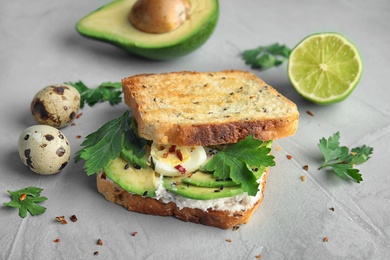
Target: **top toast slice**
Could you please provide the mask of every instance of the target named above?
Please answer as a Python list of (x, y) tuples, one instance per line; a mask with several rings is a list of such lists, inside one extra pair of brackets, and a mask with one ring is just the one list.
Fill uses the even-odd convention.
[(216, 72), (193, 72), (187, 71), (157, 74), (144, 74), (132, 76), (122, 80), (125, 103), (129, 105), (138, 125), (138, 134), (144, 138), (158, 143), (191, 146), (199, 145), (203, 146), (220, 144), (235, 143), (249, 135), (253, 134), (257, 139), (266, 140), (271, 140), (292, 135), (297, 131), (299, 113), (296, 105), (252, 73), (238, 70), (228, 70)]

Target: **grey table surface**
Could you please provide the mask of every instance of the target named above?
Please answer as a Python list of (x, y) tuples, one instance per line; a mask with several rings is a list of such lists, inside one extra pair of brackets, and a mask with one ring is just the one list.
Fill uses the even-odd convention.
[[(248, 1), (220, 0), (220, 20), (211, 38), (198, 51), (179, 59), (160, 62), (141, 59), (108, 44), (83, 38), (75, 30), (75, 23), (83, 16), (108, 2), (101, 0), (91, 1), (51, 0), (19, 1), (1, 1), (0, 8), (0, 85), (1, 90), (0, 115), (0, 204), (10, 200), (7, 191), (32, 186), (44, 188), (42, 194), (49, 199), (42, 204), (48, 209), (43, 215), (21, 219), (15, 209), (0, 207), (0, 259), (255, 259), (260, 256), (264, 259), (390, 259), (390, 179), (389, 162), (390, 128), (389, 47), (390, 37), (390, 4), (389, 0)], [(297, 104), (301, 115), (299, 127), (295, 136), (275, 141), (274, 147), (279, 146), (280, 150), (273, 149), (277, 165), (271, 169), (263, 203), (250, 222), (236, 230), (224, 230), (183, 222), (170, 217), (158, 217), (134, 213), (106, 201), (96, 190), (95, 179), (84, 174), (81, 163), (71, 162), (61, 173), (51, 176), (43, 176), (32, 173), (21, 162), (17, 153), (17, 141), (22, 130), (35, 123), (30, 114), (29, 105), (36, 92), (47, 85), (80, 80), (93, 87), (104, 81), (118, 81), (133, 74), (177, 71), (181, 70), (216, 71), (224, 69), (239, 69), (252, 71)], [(343, 34), (356, 44), (362, 56), (364, 69), (360, 83), (350, 97), (344, 102), (328, 106), (318, 106), (303, 100), (294, 90), (288, 80), (286, 64), (263, 72), (253, 70), (244, 63), (241, 56), (243, 50), (277, 42), (293, 47), (310, 33), (333, 31)], [(317, 146), (319, 138), (330, 136), (340, 130), (342, 144), (353, 147), (365, 144), (375, 148), (371, 159), (359, 167), (365, 180), (359, 184), (345, 181), (325, 171), (317, 171), (322, 159)], [(71, 143), (73, 157), (84, 137), (109, 120), (119, 116), (127, 107), (123, 104), (112, 107), (108, 104), (98, 104), (92, 108), (85, 107), (80, 118), (75, 120), (75, 126), (61, 129)], [(62, 215), (68, 219), (74, 213), (79, 221), (61, 225), (53, 219)], [(97, 239), (103, 239), (103, 247), (96, 244)], [(303, 164), (309, 166), (308, 172), (302, 169)], [(286, 155), (293, 155), (291, 160), (286, 159)], [(304, 183), (300, 177), (307, 176)], [(310, 110), (315, 116), (307, 115)], [(58, 237), (61, 242), (53, 243)]]

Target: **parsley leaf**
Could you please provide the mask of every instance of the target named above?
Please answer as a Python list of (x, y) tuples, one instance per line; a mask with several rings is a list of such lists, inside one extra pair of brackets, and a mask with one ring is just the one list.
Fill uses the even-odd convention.
[(354, 168), (355, 165), (363, 163), (367, 161), (370, 157), (373, 152), (373, 148), (365, 145), (358, 147), (354, 148), (350, 151), (348, 147), (344, 146), (340, 146), (339, 140), (340, 138), (340, 134), (341, 133), (337, 132), (327, 139), (324, 138), (320, 139), (318, 146), (324, 157), (324, 163), (318, 168), (321, 169), (328, 167), (331, 167), (335, 173), (339, 176), (344, 179), (349, 179), (355, 182), (359, 183), (363, 180), (359, 170)]
[(260, 46), (254, 49), (250, 49), (243, 52), (243, 58), (246, 64), (251, 66), (254, 69), (266, 70), (272, 67), (281, 65), (285, 60), (287, 60), (292, 50), (284, 45), (277, 44), (279, 43), (275, 43), (267, 46)]
[(128, 116), (129, 112), (127, 110), (122, 116), (116, 119), (110, 121), (105, 124), (101, 127), (95, 132), (88, 135), (84, 141), (80, 145), (85, 147), (84, 148), (76, 152), (75, 160), (77, 163), (80, 159), (84, 159), (86, 161), (84, 166), (86, 170), (87, 175), (91, 175), (101, 170), (105, 166), (112, 160), (116, 158), (120, 153), (122, 149), (122, 143), (123, 135), (125, 131), (128, 124)]
[(254, 196), (257, 193), (259, 184), (257, 182), (258, 176), (252, 168), (256, 167), (260, 168), (264, 166), (266, 167), (275, 165), (274, 156), (269, 154), (271, 149), (263, 145), (267, 143), (254, 139), (252, 134), (241, 141), (221, 151), (203, 166), (202, 165), (201, 170), (209, 172), (213, 172), (214, 177), (221, 179), (231, 179), (236, 183), (241, 185), (242, 189), (250, 195)]
[(22, 219), (26, 217), (28, 212), (33, 216), (43, 214), (46, 210), (46, 208), (37, 204), (46, 200), (46, 197), (41, 197), (40, 194), (43, 189), (34, 187), (29, 187), (16, 191), (7, 191), (11, 196), (11, 201), (7, 203), (3, 203), (4, 207), (5, 206), (11, 207), (19, 209), (19, 215)]
[(113, 83), (111, 82), (104, 82), (96, 88), (89, 88), (81, 81), (79, 81), (74, 83), (70, 82), (66, 82), (64, 83), (76, 88), (81, 95), (80, 104), (80, 108), (83, 108), (86, 102), (90, 106), (96, 105), (96, 103), (108, 101), (112, 105), (118, 104), (122, 102), (121, 93), (122, 95), (122, 89), (121, 91), (122, 86), (120, 82)]
[(80, 145), (85, 147), (76, 152), (75, 161), (76, 163), (82, 159), (86, 161), (84, 167), (88, 176), (91, 175), (99, 171), (109, 164), (109, 162), (119, 156), (123, 150), (131, 150), (128, 152), (133, 154), (130, 157), (131, 162), (135, 163), (142, 166), (146, 165), (145, 159), (142, 157), (145, 155), (146, 151), (145, 147), (146, 141), (138, 137), (138, 135), (134, 133), (134, 123), (132, 117), (129, 117), (129, 111), (126, 111), (123, 115), (106, 123), (95, 132), (88, 135), (84, 141)]
[(144, 139), (139, 137), (137, 133), (137, 128), (135, 120), (134, 121), (134, 117), (130, 125), (130, 130), (125, 132), (124, 137), (123, 148), (121, 152), (121, 156), (128, 162), (143, 167), (141, 168), (146, 168), (148, 165), (148, 161), (146, 157), (146, 147), (147, 141)]

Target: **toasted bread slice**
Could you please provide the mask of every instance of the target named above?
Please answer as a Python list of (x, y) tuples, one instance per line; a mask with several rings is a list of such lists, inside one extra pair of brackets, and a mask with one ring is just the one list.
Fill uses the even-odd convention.
[(137, 75), (123, 79), (122, 82), (125, 101), (131, 108), (138, 125), (138, 132), (141, 137), (158, 143), (167, 144), (165, 143), (188, 146), (197, 145), (201, 146), (231, 143), (235, 143), (253, 133), (256, 139), (270, 140), (293, 135), (297, 129), (299, 113), (296, 105), (252, 73), (234, 70), (216, 72), (193, 72), (187, 71), (159, 74), (145, 74)]

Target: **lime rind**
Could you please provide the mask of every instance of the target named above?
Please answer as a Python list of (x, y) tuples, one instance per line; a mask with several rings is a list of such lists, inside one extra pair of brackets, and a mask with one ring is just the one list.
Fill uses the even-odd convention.
[(308, 36), (297, 45), (292, 51), (290, 55), (288, 67), (288, 75), (291, 83), (299, 94), (308, 100), (318, 104), (324, 105), (339, 102), (346, 99), (354, 89), (361, 78), (362, 70), (362, 62), (359, 52), (353, 43), (352, 43), (342, 35), (337, 33), (321, 33)]

